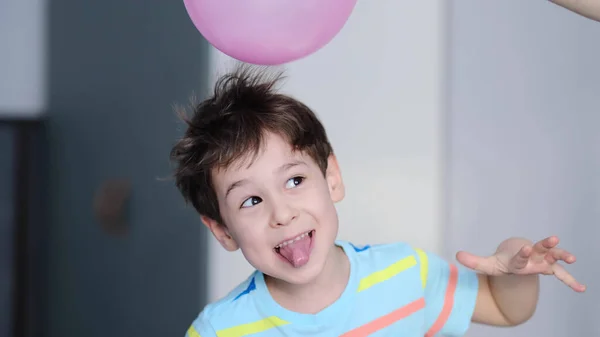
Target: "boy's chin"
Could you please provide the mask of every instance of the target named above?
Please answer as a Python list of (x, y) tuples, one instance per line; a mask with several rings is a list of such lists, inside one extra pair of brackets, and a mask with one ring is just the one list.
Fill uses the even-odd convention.
[(287, 274), (285, 275), (275, 275), (270, 277), (275, 284), (284, 284), (296, 286), (301, 286), (308, 285), (314, 282), (318, 277), (318, 273), (316, 276), (312, 273), (303, 272), (301, 273), (294, 273), (294, 275)]

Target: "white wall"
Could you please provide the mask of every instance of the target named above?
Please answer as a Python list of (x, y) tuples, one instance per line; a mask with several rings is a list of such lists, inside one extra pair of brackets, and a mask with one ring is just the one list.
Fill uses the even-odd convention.
[(598, 261), (600, 250), (596, 244), (600, 231), (600, 24), (575, 15), (545, 1), (504, 0), (500, 1), (450, 1), (450, 100), (448, 149), (449, 223), (446, 228), (448, 257), (460, 249), (468, 249), (481, 254), (490, 254), (501, 239), (516, 235), (536, 239), (555, 234), (562, 238), (562, 244), (576, 254), (580, 261), (569, 269), (590, 288), (585, 295), (576, 294), (556, 280), (549, 277), (543, 279), (540, 303), (536, 316), (527, 324), (510, 330), (474, 327), (467, 336), (539, 336), (554, 337), (577, 336), (600, 336), (600, 326), (597, 320), (600, 304)]
[[(340, 238), (359, 242), (372, 243), (404, 240), (421, 247), (440, 252), (440, 219), (441, 183), (440, 179), (442, 86), (443, 10), (442, 1), (415, 2), (392, 0), (362, 1), (358, 4), (351, 18), (340, 34), (324, 49), (303, 60), (290, 64), (288, 68), (289, 79), (283, 89), (311, 106), (324, 122), (339, 159), (347, 188), (347, 197), (338, 207), (341, 223)], [(213, 301), (224, 295), (252, 271), (240, 253), (226, 253), (215, 240), (210, 240), (209, 273), (209, 300)], [(212, 48), (212, 69), (218, 72), (227, 68), (230, 59)]]
[(35, 117), (41, 114), (45, 108), (46, 100), (46, 28), (46, 0), (1, 0), (0, 5), (0, 116), (6, 116), (22, 118), (28, 118)]

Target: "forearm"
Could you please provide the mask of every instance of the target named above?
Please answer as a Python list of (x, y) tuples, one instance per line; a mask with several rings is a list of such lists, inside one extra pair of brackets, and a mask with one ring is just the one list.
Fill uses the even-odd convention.
[(552, 2), (567, 9), (586, 17), (600, 22), (600, 0), (549, 0)]

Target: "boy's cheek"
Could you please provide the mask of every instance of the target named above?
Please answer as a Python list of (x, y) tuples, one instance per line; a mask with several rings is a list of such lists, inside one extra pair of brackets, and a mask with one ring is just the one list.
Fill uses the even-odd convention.
[(249, 248), (254, 246), (258, 246), (265, 242), (266, 235), (261, 231), (257, 228), (251, 229), (253, 228), (245, 228), (242, 230), (236, 231), (232, 233), (232, 237), (238, 244), (240, 246)]
[(315, 193), (311, 195), (304, 200), (304, 205), (308, 205), (310, 208), (312, 210), (319, 214), (327, 212), (334, 207), (331, 197), (328, 191), (319, 191), (319, 193)]

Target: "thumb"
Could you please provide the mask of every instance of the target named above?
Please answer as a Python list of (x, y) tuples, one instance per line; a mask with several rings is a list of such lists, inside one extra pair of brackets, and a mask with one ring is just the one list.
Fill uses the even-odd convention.
[(495, 262), (493, 256), (489, 257), (484, 257), (478, 256), (468, 252), (463, 251), (459, 251), (456, 255), (457, 261), (466, 267), (479, 272), (490, 275), (494, 273), (495, 267)]

